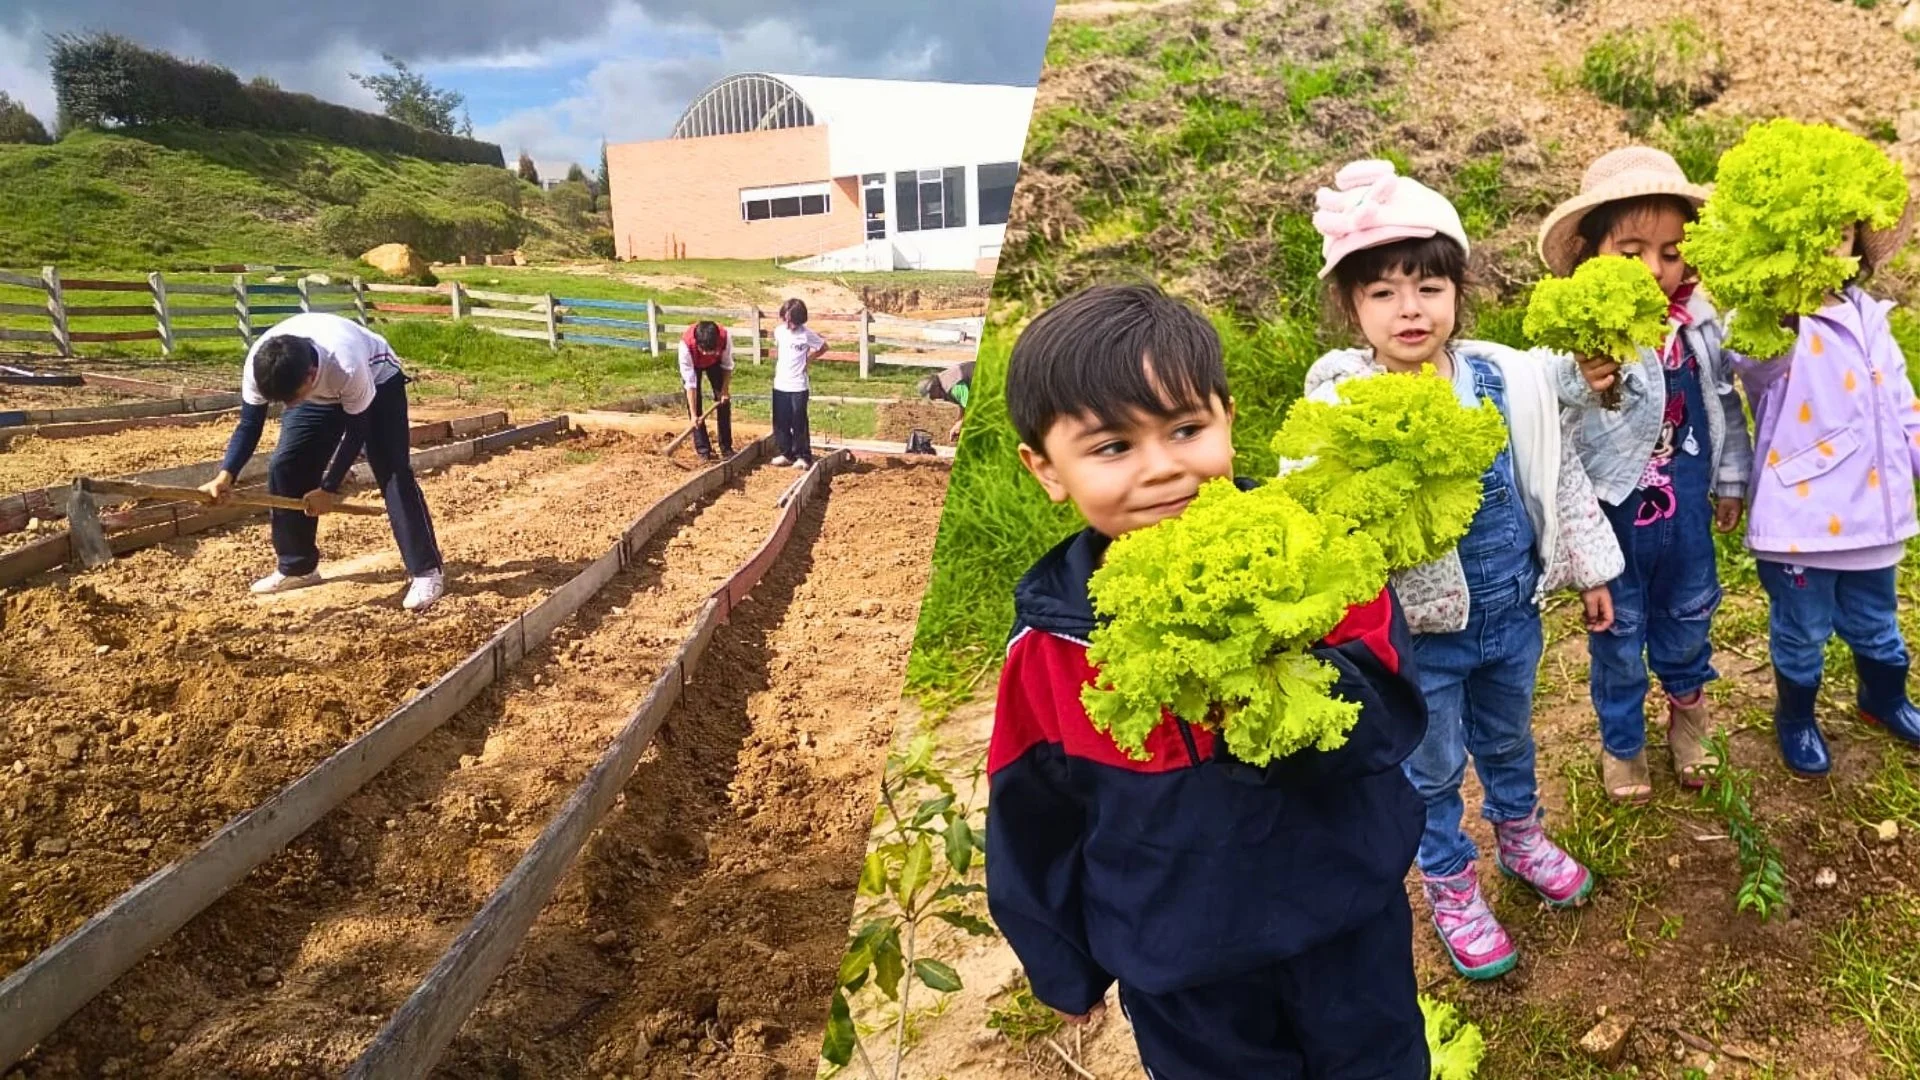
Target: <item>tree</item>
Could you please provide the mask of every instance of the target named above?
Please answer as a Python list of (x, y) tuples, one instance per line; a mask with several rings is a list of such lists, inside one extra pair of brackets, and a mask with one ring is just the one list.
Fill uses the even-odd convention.
[(473, 137), (473, 126), (470, 115), (464, 107), (462, 109), (462, 121), (459, 133), (461, 136), (469, 139)]
[(0, 143), (26, 143), (45, 144), (52, 142), (43, 123), (22, 104), (0, 90)]
[(603, 139), (600, 151), (600, 161), (598, 177), (597, 191), (600, 199), (606, 202), (606, 208), (610, 208), (610, 195), (611, 191), (606, 140)]
[(383, 59), (393, 68), (393, 72), (371, 75), (349, 74), (353, 80), (372, 91), (381, 102), (388, 117), (410, 125), (450, 135), (456, 133), (455, 112), (464, 110), (464, 96), (456, 91), (437, 89), (421, 75), (409, 69), (405, 63), (389, 54), (383, 54)]
[(574, 163), (569, 166), (565, 179), (570, 182), (578, 182), (583, 184), (587, 184), (587, 178), (583, 169), (578, 163)]
[(538, 185), (540, 180), (535, 164), (527, 152), (522, 150), (519, 156), (517, 167), (519, 177), (526, 182)]

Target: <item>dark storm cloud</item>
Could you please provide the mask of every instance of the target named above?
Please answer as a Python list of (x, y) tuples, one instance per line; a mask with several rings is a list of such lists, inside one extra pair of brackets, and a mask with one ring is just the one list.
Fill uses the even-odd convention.
[[(250, 0), (11, 0), (0, 4), (0, 29), (10, 33), (109, 30), (161, 48), (178, 48), (190, 40), (203, 58), (245, 74), (304, 62), (331, 45), (352, 44), (418, 61), (449, 61), (515, 52), (538, 52), (542, 46), (593, 39), (605, 27), (616, 0), (410, 0), (397, 8), (390, 0), (333, 0), (327, 4), (277, 6)], [(635, 6), (657, 21), (730, 32), (774, 18), (851, 59), (914, 53), (935, 44), (934, 62), (924, 77), (947, 80), (1034, 84), (1054, 8), (1051, 0), (834, 0), (797, 4), (787, 0), (634, 0)]]

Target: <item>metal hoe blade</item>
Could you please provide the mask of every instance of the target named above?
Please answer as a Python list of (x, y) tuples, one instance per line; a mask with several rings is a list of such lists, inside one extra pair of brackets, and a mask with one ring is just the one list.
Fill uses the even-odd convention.
[(96, 501), (84, 478), (75, 478), (68, 504), (68, 527), (72, 550), (86, 568), (93, 569), (111, 563), (114, 555), (99, 518)]

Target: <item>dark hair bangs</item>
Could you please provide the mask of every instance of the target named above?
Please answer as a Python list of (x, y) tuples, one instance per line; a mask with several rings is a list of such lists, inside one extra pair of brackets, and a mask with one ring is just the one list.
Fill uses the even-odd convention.
[(1208, 409), (1213, 398), (1229, 401), (1221, 340), (1209, 321), (1193, 308), (1149, 285), (1096, 286), (1073, 295), (1037, 317), (1018, 338), (1010, 360), (1006, 391), (1010, 418), (1023, 443), (1038, 450), (1048, 432), (1061, 417), (1090, 416), (1106, 427), (1122, 427), (1139, 415), (1163, 418), (1193, 409)]

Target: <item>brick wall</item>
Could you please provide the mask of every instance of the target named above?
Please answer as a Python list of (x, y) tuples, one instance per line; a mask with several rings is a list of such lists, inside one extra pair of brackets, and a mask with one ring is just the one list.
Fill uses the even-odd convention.
[(607, 150), (616, 251), (620, 257), (653, 260), (672, 257), (678, 244), (687, 258), (752, 259), (810, 255), (860, 243), (865, 237), (858, 178), (843, 178), (833, 183), (830, 214), (748, 222), (741, 218), (739, 192), (743, 188), (817, 182), (829, 178), (827, 128), (816, 126), (711, 137), (610, 145)]

